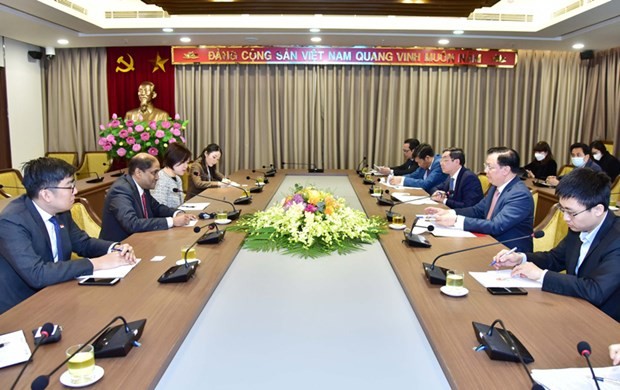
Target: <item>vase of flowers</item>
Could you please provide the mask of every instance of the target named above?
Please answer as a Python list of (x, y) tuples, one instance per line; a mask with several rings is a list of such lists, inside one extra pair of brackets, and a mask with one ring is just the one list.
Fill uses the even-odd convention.
[(256, 251), (266, 251), (279, 250), (305, 258), (315, 258), (335, 252), (343, 254), (360, 249), (363, 244), (370, 243), (378, 239), (379, 234), (385, 233), (385, 221), (379, 217), (368, 217), (361, 211), (352, 209), (346, 205), (345, 199), (336, 197), (330, 193), (311, 186), (306, 187), (296, 184), (291, 194), (282, 199), (278, 204), (265, 210), (242, 216), (236, 224), (228, 229), (247, 233), (244, 243), (245, 248)]
[(183, 121), (177, 113), (174, 119), (155, 121), (141, 121), (125, 120), (114, 114), (109, 123), (100, 125), (99, 137), (98, 144), (108, 153), (108, 157), (113, 160), (122, 159), (128, 160), (138, 153), (145, 152), (158, 157), (162, 156), (170, 143), (179, 142), (185, 143), (184, 131), (188, 122), (187, 120)]

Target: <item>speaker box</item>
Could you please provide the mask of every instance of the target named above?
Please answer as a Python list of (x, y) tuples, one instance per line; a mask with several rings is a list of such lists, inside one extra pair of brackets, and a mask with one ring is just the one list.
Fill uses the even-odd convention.
[(134, 345), (134, 341), (139, 340), (143, 332), (146, 323), (146, 319), (140, 320), (128, 323), (129, 332), (126, 331), (124, 324), (109, 328), (102, 334), (97, 339), (93, 344), (96, 358), (121, 357), (127, 355)]
[(580, 59), (583, 60), (588, 60), (594, 58), (594, 52), (591, 50), (587, 50), (580, 52)]
[(28, 56), (33, 59), (36, 60), (41, 60), (43, 56), (43, 53), (39, 51), (28, 51)]

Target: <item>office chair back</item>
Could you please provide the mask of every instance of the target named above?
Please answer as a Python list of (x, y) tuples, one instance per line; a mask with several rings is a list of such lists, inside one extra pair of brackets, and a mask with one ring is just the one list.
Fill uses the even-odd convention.
[(574, 166), (572, 165), (565, 165), (561, 167), (558, 173), (558, 176), (563, 176), (571, 172), (574, 168)]
[(620, 175), (618, 176), (617, 176), (612, 185), (611, 191), (610, 202), (610, 206), (617, 206), (620, 199), (620, 193), (619, 195), (620, 189)]
[(545, 232), (544, 237), (534, 240), (534, 252), (543, 251), (548, 251), (555, 247), (568, 233), (568, 227), (563, 218), (563, 213), (560, 211), (558, 202), (552, 206), (552, 207), (545, 218), (534, 230), (536, 231), (541, 230)]
[[(6, 187), (2, 188), (2, 190), (4, 193), (10, 197), (16, 197), (22, 194), (25, 194), (26, 192), (25, 188), (23, 187), (22, 178), (20, 171), (13, 169), (2, 169), (0, 172), (0, 184)], [(9, 187), (19, 187), (17, 188), (7, 188)]]
[(77, 162), (78, 156), (76, 152), (48, 152), (47, 154), (46, 152), (46, 157), (56, 158), (59, 159), (63, 160), (72, 165), (77, 167)]
[(482, 187), (483, 195), (487, 196), (486, 195), (491, 185), (486, 175), (486, 173), (481, 172), (477, 174), (477, 176), (480, 182)]
[(531, 191), (534, 203), (534, 211), (533, 216), (534, 220), (536, 220), (537, 206), (538, 202), (539, 194), (538, 190), (535, 189), (531, 190)]
[(87, 173), (90, 172), (96, 172), (100, 177), (108, 170), (110, 166), (110, 162), (107, 156), (107, 152), (85, 152), (83, 156), (81, 165), (76, 173), (77, 179), (83, 179), (90, 176), (95, 176), (95, 173)]

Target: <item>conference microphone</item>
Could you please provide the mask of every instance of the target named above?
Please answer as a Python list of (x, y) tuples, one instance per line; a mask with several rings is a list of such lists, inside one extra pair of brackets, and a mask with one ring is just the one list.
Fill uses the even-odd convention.
[[(409, 246), (416, 247), (431, 248), (431, 243), (427, 239), (420, 234), (413, 234), (413, 230), (419, 218), (416, 216), (409, 231), (410, 232), (405, 231), (403, 232), (404, 236), (403, 242), (407, 243)], [(428, 232), (434, 231), (435, 227), (432, 225), (430, 225), (426, 228)]]
[[(111, 177), (119, 177), (123, 175), (124, 174), (124, 170), (122, 169), (120, 169), (120, 171), (116, 173), (108, 175)], [(111, 169), (111, 164), (105, 163), (104, 161), (103, 165), (105, 166), (109, 166)]]
[(321, 168), (317, 168), (315, 164), (313, 163), (307, 163), (287, 162), (282, 162), (281, 164), (283, 169), (285, 165), (293, 166), (297, 166), (308, 167), (308, 172), (311, 173), (323, 173), (325, 169)]
[(103, 181), (104, 179), (104, 177), (100, 177), (98, 173), (93, 171), (94, 172), (83, 172), (79, 174), (82, 175), (90, 175), (95, 174), (96, 176), (96, 178), (88, 180), (86, 180), (86, 183), (91, 183), (89, 184), (95, 183), (99, 183)]
[(198, 261), (188, 262), (187, 257), (188, 252), (195, 246), (202, 237), (200, 237), (192, 243), (185, 251), (183, 255), (184, 263), (179, 265), (175, 265), (166, 270), (158, 279), (158, 282), (163, 283), (179, 283), (186, 282), (195, 274), (196, 268)]
[(244, 195), (244, 196), (238, 198), (233, 201), (234, 204), (248, 204), (252, 202), (252, 197), (248, 191), (244, 188), (240, 186), (232, 184), (233, 183), (222, 183), (227, 186), (239, 189), (239, 190), (243, 191)]
[(358, 165), (356, 169), (356, 173), (361, 177), (364, 177), (365, 175), (364, 171), (363, 173), (363, 168), (362, 166), (367, 162), (367, 158), (365, 155), (362, 160)]
[(249, 176), (247, 176), (246, 179), (249, 180), (254, 180), (257, 184), (256, 186), (249, 188), (248, 192), (249, 191), (251, 193), (259, 193), (263, 191), (263, 185), (258, 185), (258, 181), (256, 179)]
[(197, 241), (198, 244), (216, 244), (220, 242), (224, 239), (225, 230), (220, 230), (216, 223), (211, 223), (200, 227), (196, 225), (193, 229), (195, 233), (199, 233), (203, 228), (208, 227), (209, 230), (216, 230), (212, 232), (207, 232), (202, 235)]
[[(269, 170), (265, 172), (265, 177), (274, 177), (277, 171), (274, 165), (275, 164), (269, 164)], [(264, 165), (261, 167), (264, 169), (268, 168)]]
[(446, 274), (449, 269), (437, 266), (435, 264), (439, 258), (446, 256), (451, 255), (495, 245), (502, 244), (531, 237), (536, 238), (541, 238), (545, 235), (544, 231), (540, 230), (531, 234), (515, 238), (478, 246), (472, 247), (450, 252), (448, 252), (438, 255), (431, 264), (423, 263), (424, 273), (431, 284), (445, 285), (446, 281)]
[[(274, 174), (273, 174), (270, 176), (267, 174), (270, 172), (257, 171), (255, 168), (254, 170), (253, 168), (252, 173), (262, 173), (264, 178), (263, 180), (264, 184), (268, 184), (269, 183), (269, 179), (266, 178), (269, 177), (274, 176)], [(263, 166), (263, 170), (265, 167), (266, 166)]]
[[(429, 196), (423, 196), (403, 202), (397, 203), (391, 206), (389, 210), (387, 211), (386, 212), (386, 219), (390, 222), (392, 222), (393, 214), (395, 214), (391, 211), (397, 206), (404, 204), (411, 203), (427, 199), (432, 197), (432, 195), (427, 195)], [(403, 222), (405, 221), (405, 217), (403, 215)], [(445, 194), (447, 195), (451, 192), (449, 191)]]
[[(234, 210), (227, 212), (227, 218), (231, 220), (235, 220), (239, 218), (241, 211), (236, 209), (233, 203), (225, 200), (194, 193), (186, 193), (181, 190), (177, 188), (173, 188), (172, 191), (178, 193), (179, 192), (206, 199), (213, 200), (229, 204)], [(199, 214), (199, 219), (206, 219), (213, 218), (215, 213), (208, 214), (204, 212)]]
[(20, 371), (17, 377), (13, 383), (10, 389), (13, 390), (16, 386), (26, 368), (30, 363), (32, 361), (35, 354), (41, 345), (45, 344), (45, 340), (50, 337), (54, 330), (54, 324), (47, 322), (41, 327), (40, 334), (41, 335), (37, 343), (36, 339), (35, 342), (36, 346), (33, 352)]
[[(118, 356), (124, 356), (135, 346), (140, 346), (139, 339), (143, 331), (147, 319), (137, 320), (129, 324), (122, 316), (117, 316), (74, 352), (48, 374), (37, 377), (31, 384), (31, 390), (43, 390), (48, 386), (50, 377), (76, 355), (93, 342), (94, 338), (100, 337), (93, 344), (95, 351), (95, 358)], [(98, 352), (109, 350), (112, 348), (118, 348), (122, 354), (109, 356), (102, 356)], [(107, 328), (118, 319), (122, 320), (124, 326), (119, 326), (112, 328)]]
[(593, 370), (589, 357), (591, 354), (591, 348), (589, 344), (585, 341), (580, 341), (577, 345), (577, 349), (580, 354), (581, 355), (586, 359), (588, 366), (592, 374), (592, 377), (596, 386), (596, 388), (600, 390), (600, 389), (597, 378)]
[[(394, 200), (386, 198), (382, 194), (381, 196), (377, 198), (377, 204), (381, 205), (392, 206), (392, 207), (396, 204)], [(389, 189), (384, 190), (384, 194), (389, 194)]]

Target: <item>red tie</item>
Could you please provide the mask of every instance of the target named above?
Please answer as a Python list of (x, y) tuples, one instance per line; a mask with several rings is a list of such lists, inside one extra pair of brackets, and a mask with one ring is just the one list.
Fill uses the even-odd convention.
[(492, 200), (486, 219), (489, 220), (492, 218), (492, 215), (498, 199), (500, 195), (500, 193), (498, 189), (496, 187)]
[(145, 193), (143, 193), (141, 199), (142, 199), (142, 203), (144, 216), (146, 218), (148, 218), (147, 206)]

